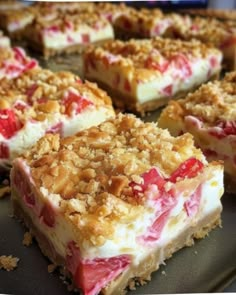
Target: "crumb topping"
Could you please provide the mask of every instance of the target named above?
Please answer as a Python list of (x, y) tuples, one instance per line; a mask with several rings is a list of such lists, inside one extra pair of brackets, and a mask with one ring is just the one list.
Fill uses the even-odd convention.
[(110, 99), (104, 91), (98, 88), (96, 84), (87, 81), (83, 83), (79, 77), (69, 72), (58, 72), (54, 73), (49, 70), (39, 69), (33, 69), (15, 79), (10, 83), (4, 78), (0, 83), (0, 92), (1, 96), (0, 101), (0, 109), (14, 108), (15, 113), (22, 123), (23, 123), (30, 119), (42, 121), (57, 113), (68, 114), (73, 110), (73, 100), (79, 97), (87, 100), (93, 105), (97, 107), (103, 105), (112, 108)]
[(202, 120), (206, 123), (213, 125), (219, 121), (235, 121), (236, 119), (236, 72), (231, 72), (226, 75), (221, 81), (210, 82), (201, 86), (199, 89), (192, 93), (188, 94), (188, 96), (184, 99), (179, 100), (175, 102), (170, 102), (169, 106), (165, 110), (169, 115), (172, 114), (171, 116), (184, 117), (188, 115), (192, 115), (197, 117)]
[(25, 232), (24, 235), (23, 242), (22, 242), (24, 246), (28, 246), (27, 247), (31, 245), (32, 244), (32, 240), (33, 238), (30, 232)]
[(19, 258), (15, 257), (14, 257), (11, 255), (7, 256), (3, 255), (1, 256), (0, 257), (0, 269), (3, 269), (7, 271), (11, 271), (16, 268), (19, 260)]
[(162, 75), (162, 70), (158, 71), (153, 65), (153, 63), (158, 65), (158, 68), (164, 67), (166, 63), (170, 63), (178, 56), (184, 56), (185, 59), (192, 60), (199, 58), (204, 58), (211, 55), (221, 55), (220, 51), (214, 48), (210, 48), (196, 40), (188, 41), (165, 39), (158, 37), (147, 40), (132, 40), (125, 42), (118, 40), (106, 42), (105, 44), (99, 47), (90, 46), (85, 52), (85, 59), (95, 59), (103, 60), (109, 64), (121, 65), (124, 69), (133, 73), (137, 78), (147, 77), (155, 75)]

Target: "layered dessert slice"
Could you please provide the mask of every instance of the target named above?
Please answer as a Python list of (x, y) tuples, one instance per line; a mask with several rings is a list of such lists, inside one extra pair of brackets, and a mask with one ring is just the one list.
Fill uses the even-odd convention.
[(114, 27), (116, 35), (126, 39), (130, 37), (147, 38), (164, 35), (169, 26), (171, 26), (172, 21), (168, 16), (164, 15), (162, 11), (158, 9), (152, 9), (151, 11), (148, 9), (144, 9), (138, 10), (134, 9), (130, 9), (126, 13), (122, 13), (114, 19)]
[(88, 82), (82, 83), (79, 77), (69, 72), (62, 72), (54, 73), (48, 70), (37, 69), (29, 71), (18, 78), (9, 83), (5, 80), (0, 82), (0, 164), (3, 166), (10, 163), (14, 158), (29, 148), (40, 138), (47, 133), (58, 133), (62, 136), (67, 136), (94, 125), (98, 124), (114, 115), (110, 99), (105, 92), (101, 90), (94, 84)]
[(113, 39), (114, 37), (113, 29), (111, 25), (105, 18), (101, 18), (98, 13), (82, 12), (78, 13), (62, 14), (56, 19), (49, 21), (45, 21), (45, 19), (36, 19), (32, 25), (27, 30), (26, 37), (30, 46), (34, 49), (41, 52), (46, 57), (58, 54), (64, 52), (68, 53), (71, 52), (80, 52), (86, 46), (91, 43), (102, 42), (106, 40)]
[(211, 18), (195, 17), (191, 18), (185, 14), (184, 16), (178, 15), (172, 15), (173, 24), (171, 30), (167, 33), (171, 33), (173, 37), (177, 37), (185, 40), (189, 40), (193, 38), (197, 39), (205, 43), (211, 44), (222, 51), (224, 57), (225, 63), (229, 69), (236, 69), (236, 29), (235, 22), (231, 21), (222, 21), (215, 19)]
[(12, 79), (17, 77), (29, 70), (38, 67), (38, 62), (34, 59), (33, 59), (26, 55), (26, 54), (23, 48), (17, 47), (12, 48), (8, 47), (1, 47), (0, 45), (0, 80), (4, 78), (8, 79)]
[(189, 131), (194, 137), (196, 145), (200, 147), (209, 160), (224, 160), (225, 173), (226, 177), (226, 181), (228, 185), (227, 189), (235, 191), (236, 177), (236, 116), (235, 112), (236, 100), (236, 73), (232, 72), (225, 77), (222, 81), (218, 81), (210, 82), (202, 86), (195, 92), (189, 95), (184, 99), (176, 101), (171, 101), (161, 114), (157, 124), (163, 128), (168, 128), (172, 135), (178, 135)]
[(222, 55), (220, 51), (211, 47), (204, 45), (197, 41), (186, 42), (178, 40), (162, 39), (158, 37), (150, 40), (132, 40), (124, 42), (118, 40), (109, 42), (100, 47), (89, 47), (84, 54), (84, 74), (87, 79), (95, 81), (110, 94), (117, 106), (123, 108), (143, 114), (147, 111), (153, 110), (167, 103), (168, 99), (176, 97), (184, 92), (188, 92), (202, 83), (217, 76), (220, 72)]
[(6, 32), (11, 38), (18, 39), (22, 39), (26, 26), (33, 22), (34, 17), (34, 13), (32, 8), (30, 7), (23, 7), (25, 8), (16, 9), (0, 10), (0, 28)]
[(219, 162), (208, 163), (200, 150), (194, 147), (191, 135), (186, 134), (174, 139), (167, 131), (157, 128), (156, 123), (145, 123), (131, 115), (119, 114), (115, 119), (104, 122), (97, 127), (93, 127), (61, 140), (58, 135), (48, 135), (41, 139), (33, 149), (23, 158), (15, 159), (11, 173), (12, 201), (15, 215), (24, 221), (38, 241), (42, 251), (54, 264), (60, 266), (72, 280), (76, 288), (82, 289), (84, 295), (107, 294), (123, 294), (125, 288), (135, 281), (149, 280), (152, 272), (176, 251), (182, 247), (192, 245), (194, 238), (202, 238), (212, 229), (219, 224), (222, 207), (220, 199), (223, 192), (223, 168)]

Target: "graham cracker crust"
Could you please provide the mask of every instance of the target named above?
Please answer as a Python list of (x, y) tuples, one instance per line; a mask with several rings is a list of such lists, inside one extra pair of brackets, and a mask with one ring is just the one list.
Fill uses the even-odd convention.
[(30, 39), (28, 38), (27, 42), (29, 47), (34, 50), (40, 53), (42, 53), (44, 58), (47, 59), (50, 57), (62, 54), (67, 54), (76, 53), (81, 54), (86, 47), (90, 45), (101, 45), (105, 42), (107, 41), (114, 40), (111, 38), (103, 39), (103, 40), (91, 43), (83, 44), (78, 44), (72, 45), (59, 49), (45, 48), (42, 43), (39, 43), (32, 39)]
[[(171, 257), (174, 252), (186, 246), (190, 246), (194, 244), (194, 239), (204, 238), (212, 229), (221, 224), (221, 208), (217, 208), (215, 211), (202, 219), (196, 224), (189, 228), (185, 228), (179, 236), (161, 248), (155, 249), (138, 265), (133, 265), (125, 271), (105, 288), (101, 290), (101, 294), (108, 295), (118, 295), (125, 294), (129, 285), (134, 286), (136, 280), (143, 282), (151, 279), (151, 273), (159, 268), (159, 265), (165, 260)], [(43, 233), (37, 229), (32, 220), (25, 211), (20, 201), (17, 200), (17, 194), (13, 189), (12, 194), (12, 202), (14, 215), (22, 221), (30, 229), (30, 233), (35, 237), (43, 254), (49, 258), (55, 266), (59, 266), (59, 269), (62, 274), (71, 279), (69, 272), (65, 268), (65, 259), (57, 254), (53, 246)]]
[[(92, 82), (93, 82), (97, 83), (99, 87), (105, 90), (112, 99), (113, 102), (116, 107), (122, 110), (127, 110), (135, 113), (143, 117), (145, 116), (147, 112), (156, 110), (157, 109), (161, 107), (166, 105), (170, 100), (184, 98), (188, 93), (192, 92), (200, 86), (200, 85), (194, 87), (189, 90), (181, 91), (177, 93), (173, 96), (160, 98), (149, 101), (144, 103), (140, 103), (136, 101), (133, 97), (128, 94), (124, 94), (122, 93), (118, 90), (111, 87), (105, 83), (85, 75), (85, 78)], [(219, 74), (216, 74), (212, 76), (210, 80), (214, 80), (219, 78)]]

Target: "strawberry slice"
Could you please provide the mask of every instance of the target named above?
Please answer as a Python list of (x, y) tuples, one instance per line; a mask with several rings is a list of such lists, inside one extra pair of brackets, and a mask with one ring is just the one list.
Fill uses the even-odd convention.
[(0, 145), (0, 159), (8, 159), (10, 155), (10, 153), (9, 148), (7, 144), (3, 142), (1, 142)]
[(174, 85), (170, 84), (168, 85), (162, 89), (162, 93), (166, 96), (171, 96), (173, 92), (173, 86)]
[(173, 62), (176, 69), (178, 69), (181, 74), (180, 73), (180, 78), (185, 79), (185, 78), (189, 78), (192, 74), (192, 70), (189, 62), (187, 58), (182, 54), (179, 54), (172, 57), (172, 62)]
[(98, 294), (103, 287), (104, 287), (126, 269), (130, 265), (131, 260), (129, 255), (123, 255), (107, 258), (96, 258), (92, 260), (88, 259), (82, 260), (81, 258), (79, 249), (76, 246), (75, 242), (71, 241), (68, 245), (68, 254), (66, 258), (67, 267), (72, 274), (76, 285), (83, 290), (83, 295), (93, 295)]
[(129, 184), (135, 196), (139, 196), (139, 195), (144, 193), (148, 188), (149, 186), (153, 184), (157, 185), (159, 190), (163, 190), (164, 184), (165, 186), (166, 181), (160, 174), (157, 170), (156, 168), (152, 168), (147, 172), (146, 172), (141, 176), (143, 179), (143, 183), (139, 184), (133, 181)]
[(73, 92), (69, 92), (68, 95), (64, 101), (65, 109), (65, 113), (69, 116), (71, 115), (74, 110), (76, 114), (80, 113), (86, 108), (94, 103), (86, 99), (79, 94), (77, 94)]
[(22, 127), (21, 124), (16, 117), (14, 111), (10, 109), (1, 109), (0, 112), (0, 132), (4, 138), (8, 139), (14, 136), (21, 127)]
[(90, 38), (89, 34), (81, 34), (82, 43), (86, 44), (90, 42)]
[(236, 121), (219, 121), (216, 126), (209, 129), (209, 134), (220, 139), (221, 139), (227, 136), (232, 135), (236, 135)]
[(42, 209), (40, 214), (40, 218), (46, 225), (50, 227), (54, 227), (55, 223), (55, 212), (51, 204), (49, 203), (45, 203)]
[(176, 183), (179, 177), (180, 178), (192, 178), (194, 177), (203, 170), (204, 165), (202, 162), (195, 158), (190, 158), (187, 160), (178, 167), (171, 175), (169, 179), (170, 182)]
[(57, 133), (61, 135), (62, 137), (62, 133), (63, 123), (61, 122), (58, 123), (49, 128), (46, 132), (46, 134), (50, 133), (51, 134), (55, 134)]
[(199, 206), (201, 198), (201, 195), (202, 187), (200, 184), (198, 187), (190, 197), (189, 200), (188, 200), (184, 203), (184, 207), (188, 216), (191, 217), (195, 215), (197, 213)]
[(145, 63), (145, 66), (151, 69), (157, 70), (161, 73), (164, 73), (168, 68), (170, 63), (168, 62), (170, 61), (164, 61), (161, 63), (159, 63), (155, 61), (150, 57), (148, 57)]
[(26, 62), (26, 57), (25, 53), (23, 49), (19, 47), (15, 47), (13, 48), (14, 54), (14, 56), (16, 60), (23, 64), (24, 63)]

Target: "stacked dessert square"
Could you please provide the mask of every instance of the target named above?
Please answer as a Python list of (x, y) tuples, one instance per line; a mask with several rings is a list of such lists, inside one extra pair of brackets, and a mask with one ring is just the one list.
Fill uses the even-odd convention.
[[(157, 270), (162, 263), (181, 247), (193, 245), (193, 238), (202, 238), (221, 223), (221, 197), (224, 191), (223, 178), (223, 159), (225, 163), (225, 170), (235, 184), (235, 134), (234, 101), (236, 74), (232, 72), (221, 81), (209, 82), (179, 101), (172, 101), (163, 112), (158, 123), (146, 123), (131, 114), (115, 114), (112, 103), (122, 109), (143, 115), (168, 103), (169, 99), (182, 97), (206, 82), (219, 77), (223, 57), (234, 63), (234, 25), (228, 22), (224, 24), (217, 20), (208, 20), (175, 14), (165, 14), (160, 10), (139, 10), (121, 5), (113, 5), (109, 3), (49, 3), (43, 2), (18, 10), (1, 9), (0, 27), (11, 36), (21, 38), (47, 58), (61, 53), (82, 52), (85, 82), (71, 72), (54, 72), (42, 68), (19, 47), (10, 47), (10, 40), (0, 32), (0, 168), (11, 164), (12, 203), (15, 215), (23, 220), (36, 239), (43, 253), (71, 279), (75, 288), (81, 290), (85, 295), (106, 294), (122, 294), (137, 281), (149, 280), (153, 271)], [(126, 38), (131, 36), (145, 38), (141, 40), (112, 40), (115, 34)], [(169, 128), (169, 132), (158, 127)]]
[(25, 158), (19, 158), (14, 161), (11, 173), (12, 199), (15, 215), (24, 221), (36, 238), (44, 254), (48, 256), (53, 263), (61, 267), (73, 281), (74, 285), (87, 295), (104, 294), (120, 294), (135, 280), (147, 280), (163, 261), (179, 249), (193, 243), (193, 238), (202, 238), (213, 228), (219, 224), (222, 207), (220, 201), (223, 191), (223, 168), (220, 162), (208, 163), (200, 150), (194, 147), (191, 135), (187, 134), (174, 138), (167, 131), (159, 129), (154, 123), (145, 123), (131, 115), (120, 115), (99, 125), (80, 132), (75, 135), (61, 140), (58, 135), (48, 135), (40, 140)]
[(168, 128), (172, 135), (178, 136), (178, 135), (189, 131), (194, 137), (196, 145), (200, 147), (209, 160), (222, 159), (224, 162), (225, 171), (229, 186), (229, 190), (235, 191), (236, 177), (236, 152), (235, 148), (236, 140), (236, 116), (235, 112), (236, 102), (235, 96), (236, 92), (236, 72), (228, 73), (223, 80), (211, 82), (202, 86), (195, 92), (190, 94), (184, 99), (176, 101), (171, 101), (161, 114), (161, 115), (158, 121), (161, 128)]
[(84, 54), (84, 69), (86, 78), (95, 81), (102, 87), (106, 89), (111, 96), (118, 107), (124, 107), (130, 110), (143, 114), (147, 111), (153, 110), (167, 103), (168, 99), (176, 97), (197, 87), (202, 83), (219, 75), (221, 68), (221, 63), (222, 55), (220, 51), (214, 48), (206, 46), (197, 41), (186, 42), (178, 40), (164, 39), (158, 37), (153, 39), (137, 40), (133, 40), (125, 42), (119, 41), (115, 41), (109, 42), (99, 47), (91, 47), (86, 50)]

